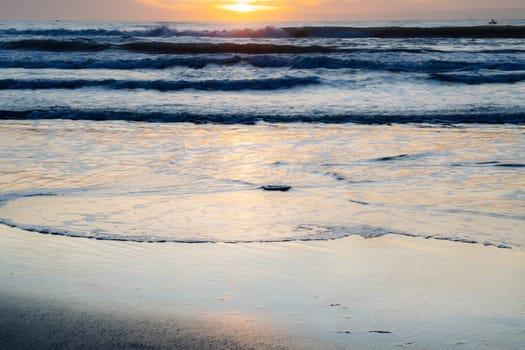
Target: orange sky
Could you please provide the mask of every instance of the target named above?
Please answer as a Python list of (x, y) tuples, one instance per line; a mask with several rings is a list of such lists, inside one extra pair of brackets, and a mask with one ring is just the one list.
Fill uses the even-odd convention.
[(141, 0), (0, 0), (0, 19), (61, 19), (94, 20), (147, 20), (170, 21), (278, 21), (353, 20), (439, 19), (490, 18), (525, 18), (525, 0), (519, 0), (311, 0)]

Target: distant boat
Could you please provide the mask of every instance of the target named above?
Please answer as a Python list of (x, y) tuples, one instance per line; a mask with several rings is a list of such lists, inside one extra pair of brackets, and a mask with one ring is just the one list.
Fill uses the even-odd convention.
[(496, 20), (492, 19), (491, 19), (489, 23), (491, 25), (496, 25), (498, 22)]

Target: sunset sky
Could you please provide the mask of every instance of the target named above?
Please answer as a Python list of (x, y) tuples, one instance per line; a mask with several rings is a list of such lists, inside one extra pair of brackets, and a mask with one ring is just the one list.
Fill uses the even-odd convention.
[(274, 21), (349, 20), (442, 19), (488, 18), (525, 18), (525, 1), (521, 0), (221, 0), (215, 1), (207, 0), (39, 0), (0, 0), (0, 19), (117, 20), (197, 21)]

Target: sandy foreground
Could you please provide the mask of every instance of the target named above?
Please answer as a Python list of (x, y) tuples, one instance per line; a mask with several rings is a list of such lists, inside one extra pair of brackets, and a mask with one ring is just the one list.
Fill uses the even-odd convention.
[(416, 238), (389, 236), (373, 239), (354, 237), (331, 241), (235, 244), (155, 244), (102, 241), (35, 234), (1, 226), (0, 231), (0, 349), (164, 349), (501, 349), (521, 349), (525, 341), (525, 255), (523, 251)]

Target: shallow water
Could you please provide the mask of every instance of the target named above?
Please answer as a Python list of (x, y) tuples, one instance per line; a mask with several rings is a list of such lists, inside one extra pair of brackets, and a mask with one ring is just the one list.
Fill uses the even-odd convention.
[[(492, 27), (478, 21), (364, 23), (284, 23), (243, 28), (236, 24), (163, 23), (15, 22), (0, 23), (0, 223), (34, 232), (115, 240), (193, 242), (238, 242), (336, 239), (351, 235), (374, 237), (390, 234), (425, 237), (516, 248), (524, 246), (524, 170), (525, 78), (524, 21), (508, 21)], [(292, 186), (288, 192), (269, 192), (260, 188), (269, 185)]]
[[(1, 208), (0, 217), (2, 224), (36, 232), (114, 240), (196, 242), (237, 242), (335, 239), (351, 235), (375, 237), (390, 233), (493, 245), (521, 249), (525, 246), (524, 226), (525, 136), (523, 126), (460, 125), (453, 127), (430, 125), (384, 125), (260, 124), (255, 126), (73, 121), (8, 121), (0, 126), (1, 139), (0, 158), (3, 165), (0, 175)], [(289, 192), (262, 191), (261, 186), (274, 184), (293, 186)]]

